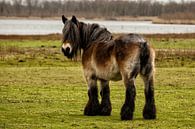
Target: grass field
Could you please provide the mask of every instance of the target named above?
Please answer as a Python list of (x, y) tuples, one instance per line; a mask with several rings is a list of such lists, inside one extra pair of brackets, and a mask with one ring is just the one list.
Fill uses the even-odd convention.
[[(0, 40), (0, 129), (20, 129), (24, 128), (27, 129), (48, 128), (57, 129), (61, 128), (66, 129), (74, 128), (83, 129), (90, 128), (109, 129), (126, 129), (145, 128), (149, 129), (153, 128), (166, 129), (175, 129), (179, 128), (186, 129), (191, 129), (195, 128), (195, 100), (194, 102), (195, 94), (195, 60), (194, 51), (190, 51), (195, 49), (195, 39), (177, 39), (166, 41), (159, 41), (152, 39), (152, 45), (161, 52), (157, 52), (157, 62), (155, 86), (155, 94), (157, 110), (157, 120), (144, 120), (142, 116), (142, 112), (144, 104), (144, 88), (141, 80), (138, 76), (136, 83), (137, 94), (136, 99), (136, 106), (134, 116), (134, 120), (130, 121), (120, 121), (120, 109), (124, 101), (125, 90), (122, 81), (116, 82), (111, 82), (111, 87), (112, 115), (107, 117), (99, 116), (90, 117), (83, 115), (83, 110), (88, 98), (87, 97), (87, 86), (83, 77), (82, 68), (80, 62), (70, 61), (63, 57), (60, 51), (60, 41), (34, 40)], [(169, 50), (163, 54), (160, 50), (164, 49)], [(173, 53), (172, 49), (178, 50), (180, 53)], [(189, 54), (184, 51), (183, 50), (190, 50)]]

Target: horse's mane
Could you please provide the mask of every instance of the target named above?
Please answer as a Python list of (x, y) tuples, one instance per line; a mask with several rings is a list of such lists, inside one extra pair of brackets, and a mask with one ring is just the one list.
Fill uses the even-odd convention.
[(80, 22), (80, 37), (82, 42), (82, 46), (81, 47), (85, 49), (86, 48), (87, 48), (91, 45), (95, 43), (100, 43), (110, 41), (112, 38), (112, 34), (105, 28), (101, 27), (97, 24), (86, 24), (82, 22)]

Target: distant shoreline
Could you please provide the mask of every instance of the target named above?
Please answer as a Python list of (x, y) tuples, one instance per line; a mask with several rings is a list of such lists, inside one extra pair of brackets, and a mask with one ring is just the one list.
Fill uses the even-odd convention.
[[(101, 17), (103, 18), (92, 18), (78, 17), (78, 19), (83, 20), (96, 20), (103, 21), (101, 20), (110, 21), (150, 21), (154, 24), (186, 24), (195, 25), (195, 20), (176, 20), (178, 19), (172, 20), (173, 19), (169, 20), (161, 19), (157, 17), (144, 17), (146, 16), (140, 17), (134, 17), (122, 16), (120, 17), (116, 17), (112, 18), (114, 17), (107, 18)], [(24, 19), (41, 20), (61, 20), (61, 17), (10, 17), (0, 16), (0, 19)], [(70, 18), (69, 16), (68, 18)]]

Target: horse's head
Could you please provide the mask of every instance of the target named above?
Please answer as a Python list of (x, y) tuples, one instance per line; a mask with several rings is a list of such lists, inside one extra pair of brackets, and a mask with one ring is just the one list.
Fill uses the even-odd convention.
[(66, 57), (71, 58), (75, 57), (80, 49), (80, 43), (79, 26), (79, 22), (74, 15), (73, 17), (72, 15), (72, 19), (70, 20), (68, 20), (63, 14), (62, 19), (63, 24), (64, 22), (64, 26), (62, 31), (63, 35), (62, 40), (62, 51)]

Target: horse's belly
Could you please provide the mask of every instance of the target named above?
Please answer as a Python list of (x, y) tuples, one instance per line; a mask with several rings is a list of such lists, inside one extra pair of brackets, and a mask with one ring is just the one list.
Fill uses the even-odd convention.
[(115, 76), (111, 76), (109, 80), (116, 81), (118, 81), (122, 79), (122, 77), (120, 73), (116, 73), (116, 74), (113, 75)]
[(100, 79), (108, 80), (117, 81), (121, 80), (122, 78), (121, 74), (118, 72), (119, 73), (114, 73), (106, 71), (100, 72), (101, 71), (97, 72), (96, 71), (96, 76)]
[(101, 58), (105, 60), (99, 60), (101, 59), (97, 60), (95, 57), (97, 56), (94, 56), (93, 61), (92, 59), (92, 63), (91, 65), (93, 69), (94, 70), (96, 75), (99, 79), (110, 80), (117, 81), (122, 79), (122, 77), (120, 73), (119, 67), (115, 57), (116, 56), (104, 57)]
[(96, 76), (101, 79), (107, 80), (118, 81), (122, 79), (122, 77), (118, 68), (118, 66), (114, 65), (107, 65), (109, 66), (101, 67), (97, 68), (96, 66)]

